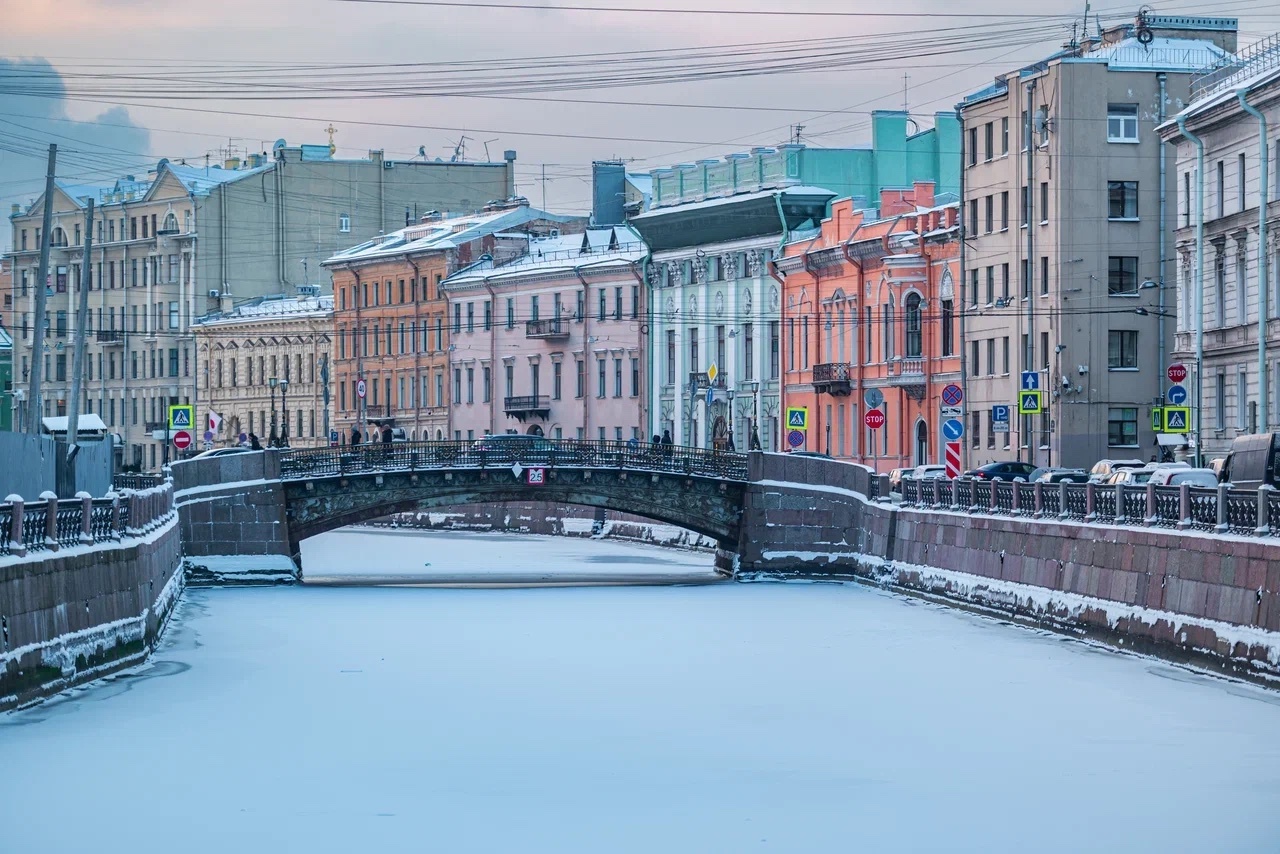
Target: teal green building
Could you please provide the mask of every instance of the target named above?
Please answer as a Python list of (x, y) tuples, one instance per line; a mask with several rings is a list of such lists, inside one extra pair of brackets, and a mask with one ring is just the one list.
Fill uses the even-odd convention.
[(13, 427), (13, 343), (12, 338), (4, 328), (0, 328), (0, 431), (11, 431)]

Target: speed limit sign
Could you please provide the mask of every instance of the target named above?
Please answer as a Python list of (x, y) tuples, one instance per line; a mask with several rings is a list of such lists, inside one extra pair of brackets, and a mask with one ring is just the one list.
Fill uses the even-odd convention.
[(358, 397), (362, 399), (366, 397), (366, 393), (367, 389), (365, 380), (359, 379), (356, 385), (356, 392)]

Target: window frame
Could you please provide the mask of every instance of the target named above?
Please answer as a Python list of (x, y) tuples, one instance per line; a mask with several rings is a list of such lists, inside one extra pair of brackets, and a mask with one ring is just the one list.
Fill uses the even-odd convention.
[[(1137, 297), (1139, 292), (1139, 279), (1138, 274), (1139, 256), (1108, 256), (1108, 278), (1107, 283), (1108, 297)], [(1132, 261), (1132, 290), (1125, 290), (1117, 289), (1113, 284), (1114, 277), (1126, 275), (1128, 271), (1123, 269), (1125, 261)], [(1120, 269), (1116, 268), (1115, 262), (1120, 262)]]
[[(1108, 222), (1139, 222), (1139, 182), (1135, 180), (1108, 180), (1107, 184), (1108, 202)], [(1120, 213), (1116, 213), (1117, 200), (1120, 207)]]
[[(1129, 144), (1140, 144), (1138, 104), (1114, 103), (1108, 103), (1107, 110), (1106, 126), (1108, 143)], [(1113, 120), (1118, 122), (1117, 133), (1113, 133)], [(1131, 122), (1132, 136), (1125, 133), (1129, 128)]]
[(1108, 339), (1107, 346), (1108, 372), (1135, 372), (1140, 369), (1139, 358), (1139, 330), (1109, 329), (1107, 333)]

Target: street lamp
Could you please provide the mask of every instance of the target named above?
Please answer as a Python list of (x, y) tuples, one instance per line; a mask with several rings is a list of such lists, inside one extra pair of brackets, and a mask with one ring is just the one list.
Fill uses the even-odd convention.
[(750, 427), (749, 450), (761, 450), (761, 446), (758, 433), (758, 394), (760, 383), (753, 379), (750, 383), (752, 398), (752, 417), (750, 420)]
[(268, 378), (268, 385), (270, 389), (271, 405), (271, 420), (270, 433), (268, 439), (268, 447), (275, 447), (277, 443), (277, 413), (275, 401), (275, 393), (279, 380), (275, 376)]
[(731, 386), (727, 391), (729, 416), (728, 425), (728, 443), (727, 450), (731, 452), (736, 451), (733, 426), (733, 405), (736, 394), (735, 388)]
[(289, 385), (289, 379), (280, 379), (279, 386), (281, 390), (281, 399), (282, 403), (281, 408), (281, 431), (279, 445), (287, 448), (289, 445), (288, 436), (289, 418), (287, 404), (287, 389)]

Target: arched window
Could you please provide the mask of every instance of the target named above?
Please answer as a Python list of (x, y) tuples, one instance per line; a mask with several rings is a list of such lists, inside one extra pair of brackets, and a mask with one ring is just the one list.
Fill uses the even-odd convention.
[(922, 354), (921, 313), (922, 300), (919, 294), (912, 293), (907, 296), (904, 306), (906, 341), (906, 356), (910, 358), (919, 358)]
[(68, 240), (66, 231), (60, 227), (55, 227), (53, 231), (52, 231), (51, 246), (58, 247), (64, 247), (68, 246)]
[(925, 421), (922, 420), (917, 422), (916, 426), (915, 437), (914, 460), (917, 466), (929, 464), (928, 431), (928, 427)]
[(895, 357), (894, 329), (895, 313), (893, 296), (889, 296), (887, 303), (882, 307), (883, 317), (883, 352), (882, 358), (886, 363)]
[(173, 212), (169, 212), (164, 219), (163, 228), (161, 233), (168, 234), (174, 234), (178, 233), (179, 229), (177, 217)]

